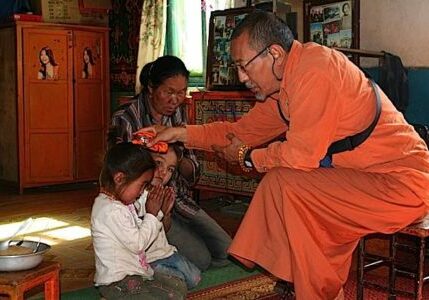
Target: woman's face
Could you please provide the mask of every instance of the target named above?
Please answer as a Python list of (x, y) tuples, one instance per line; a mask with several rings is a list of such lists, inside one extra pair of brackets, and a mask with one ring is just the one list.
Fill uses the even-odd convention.
[(46, 50), (42, 50), (40, 53), (40, 60), (44, 65), (45, 63), (45, 65), (49, 63), (49, 58), (46, 52)]
[(84, 53), (83, 58), (85, 63), (88, 64), (90, 61), (89, 57), (88, 52), (87, 50), (84, 50)]
[(152, 107), (157, 113), (162, 115), (171, 116), (176, 110), (184, 101), (186, 97), (187, 87), (187, 80), (185, 76), (181, 75), (176, 75), (165, 80), (161, 85), (154, 89), (149, 88), (151, 95), (150, 99)]
[(350, 11), (350, 7), (347, 3), (343, 5), (343, 14), (345, 15), (349, 15)]

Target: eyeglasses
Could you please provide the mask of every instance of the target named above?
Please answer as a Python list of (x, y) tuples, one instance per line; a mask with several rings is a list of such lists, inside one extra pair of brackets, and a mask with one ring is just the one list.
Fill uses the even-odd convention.
[(163, 89), (159, 92), (161, 92), (162, 97), (169, 98), (175, 97), (176, 98), (182, 100), (186, 98), (186, 90), (177, 91), (172, 89), (166, 89), (168, 90)]
[(253, 57), (246, 63), (243, 65), (242, 65), (238, 63), (233, 63), (233, 65), (231, 65), (239, 71), (243, 72), (247, 74), (248, 72), (246, 69), (247, 65), (248, 66), (261, 55), (270, 48), (268, 46), (264, 48)]

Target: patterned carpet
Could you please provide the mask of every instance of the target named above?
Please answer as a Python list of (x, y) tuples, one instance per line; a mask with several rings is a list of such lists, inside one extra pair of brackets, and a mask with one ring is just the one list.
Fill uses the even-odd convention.
[(273, 290), (274, 288), (275, 282), (274, 278), (262, 274), (258, 274), (242, 279), (226, 283), (189, 294), (187, 299), (192, 300), (200, 300), (223, 299), (238, 299), (242, 300), (253, 299), (275, 299), (275, 294)]
[[(187, 299), (192, 300), (239, 300), (262, 299), (278, 300), (281, 297), (273, 291), (275, 283), (275, 279), (266, 275), (260, 274), (258, 275), (254, 275), (247, 278), (230, 282), (213, 287), (208, 288), (189, 294)], [(352, 274), (346, 284), (344, 290), (345, 300), (352, 300), (356, 299), (356, 277)], [(388, 298), (388, 294), (384, 291), (371, 288), (364, 288), (364, 300), (379, 300)], [(411, 291), (413, 288), (413, 284), (410, 280), (399, 278), (397, 281), (397, 289), (405, 291)], [(387, 281), (378, 276), (369, 276), (368, 278), (375, 283), (385, 285)], [(427, 284), (424, 289), (424, 293), (423, 300), (429, 299), (429, 287)], [(395, 299), (400, 300), (410, 299), (410, 297), (399, 296)]]

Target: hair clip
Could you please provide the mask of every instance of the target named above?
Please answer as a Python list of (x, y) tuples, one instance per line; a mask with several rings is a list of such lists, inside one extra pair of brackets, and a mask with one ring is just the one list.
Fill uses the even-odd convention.
[(156, 134), (152, 132), (137, 132), (133, 133), (133, 138), (131, 142), (134, 144), (137, 144), (145, 147), (149, 150), (153, 152), (160, 153), (167, 153), (168, 151), (168, 143), (164, 142), (158, 142), (150, 147), (147, 147), (147, 143), (148, 143), (153, 140)]

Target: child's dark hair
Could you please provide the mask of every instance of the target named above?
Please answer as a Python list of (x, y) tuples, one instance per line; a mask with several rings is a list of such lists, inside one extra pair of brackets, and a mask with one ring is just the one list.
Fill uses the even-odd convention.
[(177, 142), (175, 143), (170, 143), (169, 146), (170, 147), (173, 149), (177, 157), (177, 163), (179, 164), (182, 158), (183, 158), (184, 152), (184, 147), (182, 143)]
[(146, 171), (155, 168), (155, 163), (149, 151), (141, 146), (127, 142), (123, 143), (117, 144), (110, 148), (105, 155), (104, 161), (99, 180), (100, 182), (100, 186), (110, 191), (113, 191), (115, 187), (114, 176), (116, 173), (121, 172), (125, 174), (125, 180), (124, 184), (130, 183), (138, 178)]
[(148, 92), (149, 87), (156, 88), (162, 84), (166, 80), (170, 78), (175, 76), (180, 75), (184, 76), (188, 81), (189, 77), (189, 72), (181, 59), (177, 57), (169, 55), (165, 55), (160, 57), (154, 61), (146, 64), (141, 71), (139, 78), (140, 83), (142, 87), (142, 92)]

